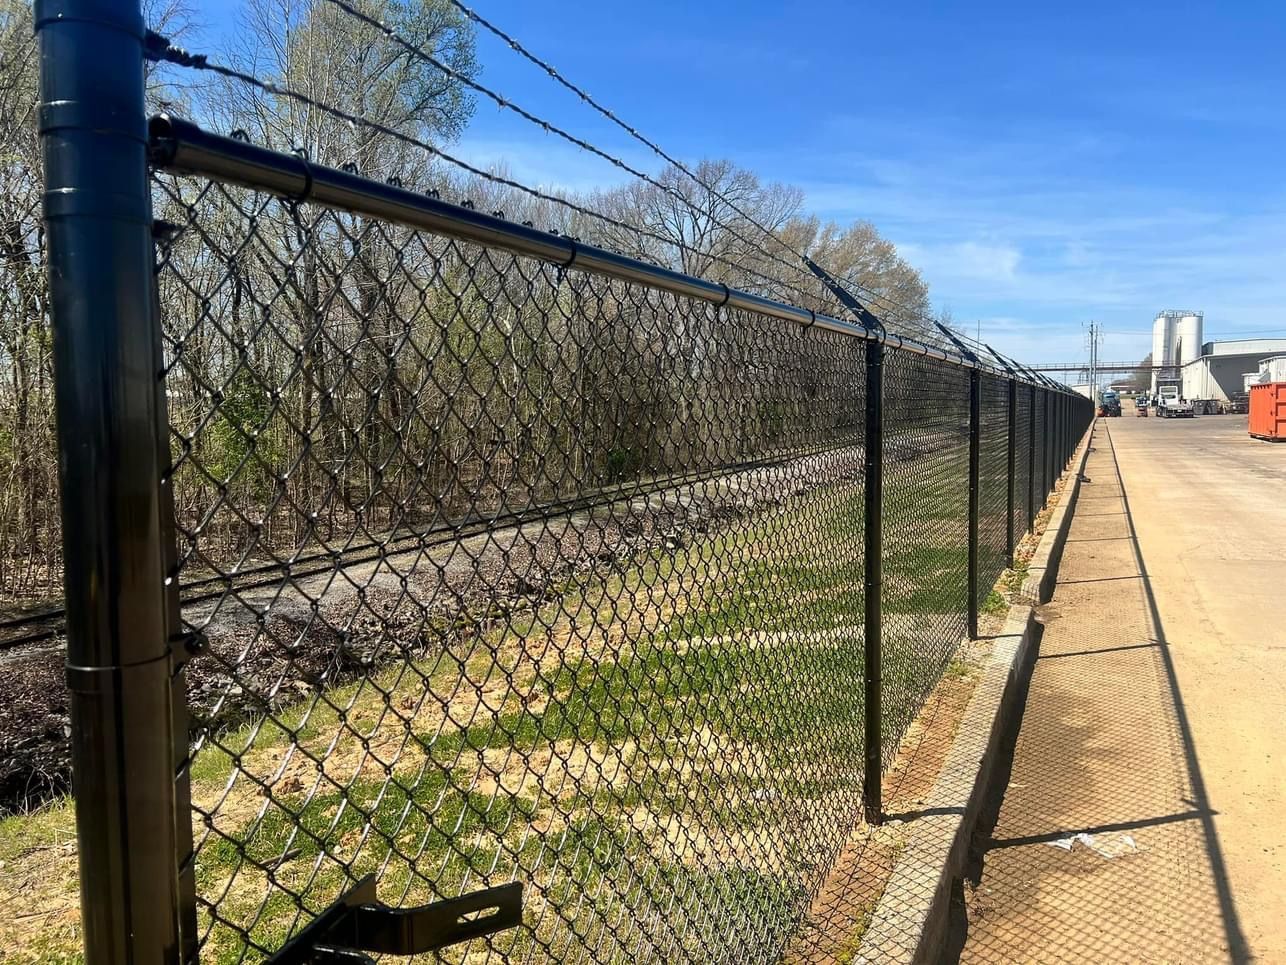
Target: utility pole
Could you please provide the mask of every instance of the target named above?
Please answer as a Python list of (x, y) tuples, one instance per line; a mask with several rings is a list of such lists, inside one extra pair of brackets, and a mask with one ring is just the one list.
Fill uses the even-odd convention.
[(1089, 356), (1089, 380), (1091, 388), (1092, 401), (1096, 401), (1098, 389), (1098, 348), (1102, 333), (1102, 327), (1095, 321), (1090, 321), (1089, 326), (1088, 340)]
[(1097, 380), (1097, 349), (1096, 322), (1090, 321), (1090, 380), (1096, 394), (1098, 389)]

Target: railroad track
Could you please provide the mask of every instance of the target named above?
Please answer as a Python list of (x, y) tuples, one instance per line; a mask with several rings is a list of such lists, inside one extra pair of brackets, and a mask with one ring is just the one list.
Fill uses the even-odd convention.
[[(814, 487), (821, 475), (811, 463), (843, 453), (852, 461), (851, 477), (860, 478), (863, 454), (862, 445), (849, 442), (811, 447), (735, 463), (725, 463), (709, 470), (656, 477), (644, 481), (605, 487), (567, 499), (553, 500), (507, 512), (478, 514), (421, 528), (400, 527), (363, 542), (292, 558), (268, 561), (225, 573), (199, 576), (182, 584), (180, 602), (183, 610), (256, 590), (428, 552), (482, 534), (549, 523), (580, 514), (593, 514), (643, 501), (645, 507), (655, 501), (662, 507), (668, 500), (678, 507), (699, 488), (714, 482), (734, 490), (750, 490), (761, 473), (790, 469), (802, 485)], [(65, 609), (52, 607), (0, 620), (0, 654), (45, 643), (61, 646), (65, 628)], [(932, 450), (932, 439), (920, 436), (913, 442), (885, 438), (887, 444), (916, 456)]]

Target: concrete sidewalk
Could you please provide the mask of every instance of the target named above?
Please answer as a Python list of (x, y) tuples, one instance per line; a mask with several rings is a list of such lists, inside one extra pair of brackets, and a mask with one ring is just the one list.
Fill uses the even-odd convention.
[[(968, 962), (1286, 962), (1286, 903), (1282, 891), (1286, 802), (1283, 698), (1286, 694), (1286, 658), (1280, 611), (1286, 556), (1279, 547), (1286, 528), (1286, 447), (1275, 453), (1252, 449), (1218, 419), (1160, 423), (1099, 420), (1052, 602), (1039, 611), (1044, 628), (1008, 775), (998, 778), (998, 799), (979, 825), (970, 875), (954, 910), (953, 942), (943, 957)], [(1255, 578), (1222, 582), (1211, 592), (1220, 556), (1254, 561)], [(1230, 466), (1247, 451), (1256, 468), (1220, 488)], [(1204, 533), (1212, 525), (1223, 534), (1217, 550)], [(1267, 559), (1262, 544), (1275, 531)], [(1277, 582), (1265, 598), (1263, 579)]]

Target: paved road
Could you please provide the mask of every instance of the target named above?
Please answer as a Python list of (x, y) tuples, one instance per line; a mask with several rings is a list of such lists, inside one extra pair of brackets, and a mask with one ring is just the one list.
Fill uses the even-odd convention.
[(1286, 523), (1286, 449), (1247, 438), (1244, 416), (1182, 420), (1099, 420), (1054, 599), (1042, 612), (1044, 631), (998, 812), (983, 816), (947, 957), (969, 962), (1286, 962)]

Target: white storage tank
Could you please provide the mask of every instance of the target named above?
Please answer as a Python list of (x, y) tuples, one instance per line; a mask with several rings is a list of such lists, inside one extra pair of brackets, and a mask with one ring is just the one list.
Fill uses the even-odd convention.
[(1154, 324), (1152, 358), (1153, 365), (1151, 391), (1154, 396), (1157, 392), (1158, 382), (1163, 374), (1154, 366), (1167, 366), (1173, 364), (1173, 349), (1177, 319), (1175, 313), (1164, 311), (1157, 314)]
[(1187, 313), (1177, 320), (1176, 338), (1174, 350), (1175, 356), (1172, 361), (1178, 365), (1185, 365), (1200, 358), (1202, 353), (1202, 339), (1203, 317), (1202, 313)]

